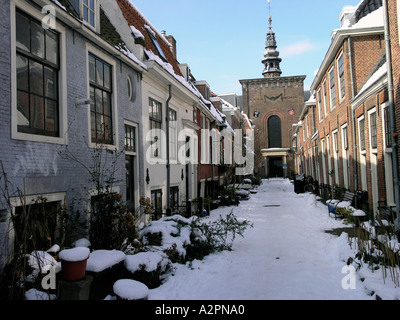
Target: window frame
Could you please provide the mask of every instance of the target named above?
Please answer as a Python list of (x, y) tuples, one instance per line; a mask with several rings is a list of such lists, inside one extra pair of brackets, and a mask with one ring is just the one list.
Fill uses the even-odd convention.
[[(150, 197), (151, 203), (150, 205), (152, 210), (152, 214), (156, 219), (158, 218), (158, 214), (160, 214), (160, 218), (162, 217), (163, 211), (162, 212), (163, 208), (162, 204), (163, 202), (163, 190), (161, 189), (154, 189), (156, 190), (151, 190)], [(160, 202), (158, 203), (157, 199), (158, 200), (159, 198)], [(157, 205), (157, 207), (154, 206)], [(157, 201), (152, 201), (155, 200)]]
[(29, 4), (19, 0), (14, 0), (10, 2), (10, 18), (11, 30), (10, 34), (11, 40), (11, 123), (11, 139), (18, 140), (64, 145), (68, 144), (67, 115), (67, 92), (66, 69), (66, 32), (64, 27), (57, 21), (55, 23), (55, 32), (57, 32), (59, 37), (58, 45), (59, 49), (58, 62), (59, 69), (57, 79), (58, 102), (57, 106), (58, 118), (58, 135), (47, 135), (32, 133), (22, 132), (18, 130), (17, 88), (17, 71), (16, 73), (17, 63), (16, 18), (17, 10), (37, 21), (43, 20), (43, 14), (39, 11), (33, 10)]
[[(170, 106), (168, 112), (169, 122), (169, 138), (170, 160), (172, 160), (174, 164), (178, 157), (178, 111), (172, 108)], [(175, 115), (172, 118), (171, 115)]]
[[(150, 96), (148, 100), (149, 110), (149, 123), (150, 127), (149, 127), (151, 135), (150, 145), (152, 158), (157, 158), (157, 159), (162, 157), (162, 142), (161, 140), (159, 141), (162, 137), (161, 131), (163, 126), (162, 117), (163, 119), (163, 107), (162, 103), (155, 99), (151, 97)], [(159, 117), (155, 117), (153, 109), (155, 107), (159, 107)], [(153, 130), (160, 130), (159, 138), (158, 136), (153, 136)], [(150, 107), (152, 108), (152, 112), (150, 112)], [(157, 138), (157, 140), (154, 139)]]
[[(345, 97), (346, 91), (345, 86), (346, 82), (345, 81), (344, 62), (344, 59), (343, 50), (339, 56), (338, 55), (337, 62), (337, 71), (339, 83), (338, 87), (339, 89), (339, 99), (341, 103)], [(341, 60), (341, 65), (340, 63)]]
[(324, 118), (323, 110), (322, 105), (322, 91), (320, 87), (317, 92), (318, 107), (319, 117), (319, 122), (322, 122)]
[(332, 137), (333, 157), (333, 164), (335, 179), (335, 183), (339, 185), (340, 184), (339, 175), (339, 169), (340, 171), (339, 162), (339, 136), (338, 129), (336, 129), (332, 131)]
[(325, 118), (328, 116), (327, 99), (327, 82), (325, 78), (322, 85), (322, 92), (324, 108), (324, 112)]
[[(97, 63), (101, 64), (103, 72), (102, 79), (103, 84), (98, 83), (97, 78), (97, 72), (94, 73), (96, 77), (94, 80), (90, 79), (90, 65), (89, 68), (89, 75), (88, 73), (90, 95), (92, 102), (90, 106), (90, 118), (91, 124), (90, 128), (91, 132), (90, 137), (92, 143), (97, 144), (114, 145), (114, 131), (115, 133), (113, 122), (114, 122), (113, 115), (113, 106), (112, 97), (114, 96), (113, 87), (113, 82), (115, 81), (113, 78), (113, 67), (106, 61), (89, 51), (88, 58), (89, 66), (91, 58), (93, 58), (95, 62), (95, 71), (97, 71)], [(102, 119), (108, 118), (111, 128), (101, 128), (98, 132), (97, 121), (98, 117)], [(105, 79), (104, 75), (105, 67), (109, 67), (109, 89), (105, 85)], [(101, 104), (102, 112), (98, 111), (97, 98), (96, 92), (101, 91), (101, 98), (102, 100)], [(105, 110), (104, 101), (104, 95), (108, 96), (109, 111)], [(95, 127), (93, 128), (93, 123), (92, 118), (94, 114)], [(103, 138), (98, 136), (103, 132), (104, 136)], [(105, 125), (104, 119), (100, 126)], [(93, 129), (94, 129), (95, 137), (93, 137)], [(109, 137), (107, 139), (107, 129)], [(93, 96), (92, 93), (92, 88), (93, 90)]]
[[(79, 4), (80, 12), (79, 14), (80, 18), (88, 28), (98, 31), (99, 30), (100, 22), (100, 4), (98, 0), (93, 0), (93, 9), (89, 6), (84, 3), (86, 0), (79, 0)], [(87, 21), (84, 16), (84, 12), (85, 8), (88, 8), (88, 10), (93, 12), (94, 15), (93, 20), (93, 24), (90, 23), (89, 18)], [(91, 0), (87, 0), (88, 3), (89, 4)]]
[(343, 175), (343, 179), (345, 188), (349, 188), (350, 186), (350, 173), (349, 152), (349, 144), (348, 129), (348, 125), (347, 123), (341, 126), (342, 154)]
[[(369, 137), (370, 149), (372, 153), (377, 153), (378, 143), (378, 131), (377, 133), (378, 127), (377, 128), (378, 121), (377, 116), (377, 112), (376, 108), (374, 108), (368, 112), (368, 119)], [(372, 120), (374, 117), (374, 123)], [(374, 142), (376, 145), (372, 144)]]
[[(102, 60), (112, 67), (110, 72), (111, 76), (111, 88), (112, 92), (110, 100), (111, 106), (111, 117), (113, 132), (113, 143), (111, 144), (102, 143), (101, 146), (102, 148), (112, 150), (119, 150), (120, 146), (119, 135), (118, 112), (117, 96), (116, 79), (116, 72), (117, 68), (115, 59), (105, 53), (87, 41), (86, 46), (86, 69), (87, 79), (86, 83), (87, 87), (87, 97), (90, 97), (89, 64), (89, 54), (91, 54)], [(94, 148), (99, 147), (99, 144), (92, 142), (91, 133), (91, 108), (87, 106), (88, 124), (88, 144), (90, 148)]]
[[(43, 29), (42, 38), (43, 43), (42, 56), (32, 52), (33, 41), (32, 43), (33, 36), (31, 32), (29, 35), (29, 48), (27, 50), (16, 45), (17, 68), (19, 59), (26, 60), (26, 73), (22, 79), (26, 79), (26, 88), (19, 88), (19, 78), (17, 70), (17, 110), (19, 110), (18, 106), (18, 102), (20, 94), (27, 98), (27, 115), (23, 118), (27, 119), (27, 125), (17, 124), (17, 131), (29, 134), (59, 137), (59, 92), (58, 83), (60, 68), (60, 37), (58, 33), (49, 29), (43, 28), (38, 20), (21, 10), (17, 9), (15, 14), (23, 17), (28, 20), (29, 26), (25, 26), (28, 30), (32, 30), (34, 25), (37, 25), (39, 29)], [(57, 41), (56, 63), (46, 58), (47, 53), (46, 46), (50, 34), (56, 35)], [(38, 66), (40, 70), (40, 79), (36, 79), (32, 80), (32, 72), (34, 64)], [(52, 112), (53, 116), (49, 118), (47, 106), (50, 102), (56, 106)], [(54, 128), (52, 130), (48, 129), (47, 119), (52, 119)], [(46, 70), (50, 70), (55, 79), (46, 78)], [(49, 88), (52, 80), (54, 88), (50, 91), (54, 91), (52, 95), (49, 94)], [(34, 125), (35, 119), (39, 117), (38, 122), (43, 128)], [(39, 101), (41, 101), (41, 106), (33, 106)]]
[[(364, 114), (357, 119), (358, 125), (358, 130), (359, 146), (359, 150), (361, 154), (365, 154), (366, 152), (365, 127), (365, 119)], [(362, 121), (363, 125), (361, 127), (361, 123)]]
[(331, 111), (336, 108), (336, 83), (334, 66), (331, 68), (328, 73), (329, 77), (329, 84), (330, 102), (330, 109)]
[[(135, 125), (131, 125), (130, 123), (124, 122), (125, 135), (124, 139), (125, 143), (125, 153), (131, 155), (136, 155), (137, 153), (137, 143), (138, 139), (137, 134), (137, 126)], [(128, 137), (128, 130), (130, 134)], [(133, 144), (133, 147), (130, 146)], [(132, 135), (133, 132), (133, 137)]]

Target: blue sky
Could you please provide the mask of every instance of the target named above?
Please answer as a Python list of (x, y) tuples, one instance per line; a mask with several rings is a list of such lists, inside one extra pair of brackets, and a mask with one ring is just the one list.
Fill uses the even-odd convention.
[[(177, 41), (177, 49), (178, 61), (189, 65), (196, 80), (205, 80), (210, 84), (211, 90), (217, 94), (234, 93), (241, 95), (240, 79), (262, 78), (263, 66), (261, 62), (265, 48), (266, 33), (268, 32), (268, 0), (204, 0), (200, 2), (191, 0), (132, 0), (133, 3), (158, 31), (166, 30), (167, 35), (173, 35)], [(330, 45), (330, 37), (333, 30), (340, 27), (339, 16), (342, 8), (348, 5), (357, 6), (361, 0), (271, 0), (271, 13), (279, 51), (283, 60), (281, 64), (282, 76), (306, 75), (305, 87), (309, 88), (314, 79), (314, 71), (318, 69)]]

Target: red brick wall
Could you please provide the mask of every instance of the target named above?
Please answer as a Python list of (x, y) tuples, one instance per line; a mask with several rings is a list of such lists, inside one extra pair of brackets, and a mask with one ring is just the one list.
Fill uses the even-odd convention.
[[(394, 90), (394, 100), (395, 116), (396, 132), (399, 132), (400, 124), (400, 51), (399, 30), (397, 13), (398, 11), (397, 4), (397, 0), (388, 0), (389, 25), (390, 33), (392, 65), (393, 84)], [(400, 150), (398, 147), (397, 152), (399, 158), (400, 156)]]

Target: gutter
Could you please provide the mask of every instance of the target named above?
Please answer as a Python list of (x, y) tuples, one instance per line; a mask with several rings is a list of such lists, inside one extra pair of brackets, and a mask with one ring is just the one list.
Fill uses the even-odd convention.
[(388, 69), (387, 71), (388, 85), (389, 107), (390, 117), (390, 121), (392, 137), (392, 153), (393, 169), (394, 191), (395, 200), (396, 208), (396, 214), (395, 229), (397, 233), (400, 229), (400, 214), (399, 210), (400, 200), (399, 187), (398, 164), (398, 155), (397, 153), (398, 149), (397, 144), (395, 140), (394, 134), (396, 133), (395, 121), (394, 102), (394, 89), (393, 85), (392, 64), (390, 33), (388, 15), (388, 9), (387, 0), (383, 0), (384, 16), (384, 26), (385, 44), (387, 64)]
[(170, 161), (170, 148), (169, 141), (170, 143), (169, 126), (169, 104), (172, 98), (172, 87), (170, 83), (169, 85), (169, 96), (166, 102), (166, 149), (167, 163), (166, 167), (167, 171), (167, 184), (166, 188), (167, 188), (166, 192), (167, 196), (167, 216), (171, 216), (170, 199), (170, 188), (171, 182)]
[[(358, 148), (356, 136), (356, 120), (355, 109), (351, 108), (352, 122), (353, 131), (352, 129), (353, 149), (353, 156), (354, 160), (353, 164), (354, 176), (354, 191), (358, 191), (358, 156), (357, 158), (358, 152)], [(354, 99), (355, 95), (354, 81), (353, 68), (352, 54), (351, 47), (351, 37), (349, 34), (348, 39), (348, 54), (350, 71), (351, 91), (352, 97), (351, 95), (351, 100)]]

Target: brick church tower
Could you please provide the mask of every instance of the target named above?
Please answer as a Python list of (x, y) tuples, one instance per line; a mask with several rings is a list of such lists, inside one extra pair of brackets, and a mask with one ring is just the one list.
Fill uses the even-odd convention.
[(294, 171), (294, 159), (291, 147), (291, 137), (293, 133), (292, 125), (297, 122), (305, 102), (304, 83), (306, 76), (281, 76), (282, 72), (280, 67), (281, 59), (277, 50), (277, 43), (275, 34), (273, 30), (270, 4), (270, 0), (268, 0), (269, 6), (269, 23), (264, 56), (262, 62), (264, 69), (262, 73), (263, 78), (239, 80), (242, 86), (243, 98), (243, 110), (252, 121), (255, 126), (255, 141), (254, 145), (255, 151), (255, 173), (263, 177), (290, 177)]

